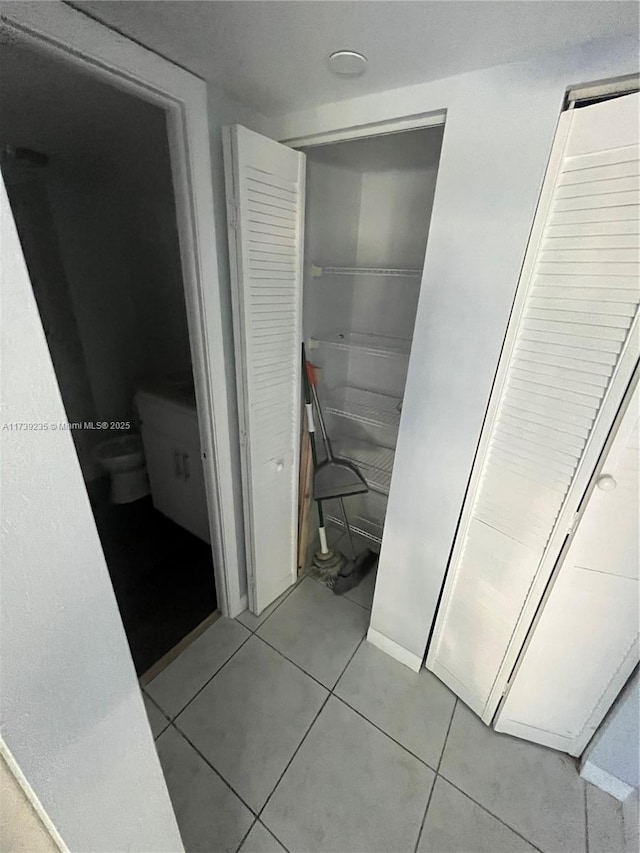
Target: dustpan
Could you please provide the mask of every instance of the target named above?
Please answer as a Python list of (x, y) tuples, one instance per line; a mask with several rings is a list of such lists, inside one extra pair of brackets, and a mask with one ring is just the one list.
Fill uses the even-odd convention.
[(317, 414), (326, 455), (326, 459), (317, 465), (314, 473), (313, 486), (313, 496), (315, 500), (325, 500), (335, 498), (341, 498), (368, 492), (367, 483), (355, 465), (348, 460), (334, 455), (325, 424), (317, 393), (315, 372), (313, 366), (305, 361), (305, 366), (314, 404)]

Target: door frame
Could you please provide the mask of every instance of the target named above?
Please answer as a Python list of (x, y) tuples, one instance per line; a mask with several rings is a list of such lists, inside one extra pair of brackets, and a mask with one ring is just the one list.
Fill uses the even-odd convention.
[(225, 616), (236, 616), (246, 605), (240, 592), (238, 540), (232, 465), (232, 438), (229, 423), (228, 389), (233, 380), (233, 371), (224, 354), (221, 289), (217, 262), (207, 103), (207, 86), (205, 81), (63, 3), (58, 1), (45, 3), (0, 3), (0, 31), (39, 51), (43, 51), (116, 88), (165, 110), (190, 344), (192, 358), (218, 608)]
[(333, 143), (363, 139), (432, 127), (446, 126), (446, 109), (410, 115), (373, 123), (365, 123), (337, 128), (331, 131), (314, 133), (306, 136), (287, 139), (275, 137), (280, 143), (297, 150), (302, 148), (323, 146)]

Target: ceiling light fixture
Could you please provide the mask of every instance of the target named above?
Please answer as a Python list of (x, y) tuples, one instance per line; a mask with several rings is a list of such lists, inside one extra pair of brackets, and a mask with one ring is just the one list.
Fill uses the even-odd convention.
[(350, 77), (354, 77), (362, 75), (366, 68), (367, 62), (367, 58), (360, 53), (352, 50), (340, 50), (331, 54), (328, 61), (331, 71), (339, 76)]

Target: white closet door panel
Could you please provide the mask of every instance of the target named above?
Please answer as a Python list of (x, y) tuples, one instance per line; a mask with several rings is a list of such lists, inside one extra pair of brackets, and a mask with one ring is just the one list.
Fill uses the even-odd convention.
[[(569, 546), (556, 574), (540, 616), (533, 628), (496, 721), (496, 729), (579, 755), (638, 660), (638, 627), (639, 623), (638, 580), (640, 557), (640, 396), (637, 389), (608, 451)], [(608, 492), (596, 486), (603, 476), (613, 478), (616, 488)]]
[[(505, 704), (496, 721), (496, 730), (529, 740), (576, 755), (580, 755), (612, 702), (638, 661), (638, 624), (637, 583), (627, 578), (609, 576), (570, 565), (556, 584), (552, 599), (547, 603), (543, 617), (536, 630), (544, 633), (527, 652), (526, 662), (519, 671)], [(613, 659), (623, 676), (615, 681), (617, 688), (611, 692), (606, 703), (600, 702), (608, 682), (586, 680), (585, 675), (608, 673)], [(564, 655), (558, 652), (566, 643), (568, 636), (574, 645), (580, 660), (588, 662), (588, 667), (578, 665), (575, 655)], [(598, 619), (574, 617), (598, 612)]]
[(616, 482), (615, 494), (596, 488), (590, 497), (580, 523), (580, 534), (575, 536), (570, 553), (571, 559), (577, 566), (637, 580), (639, 571), (640, 523), (639, 491), (640, 486), (640, 425), (637, 421), (619, 461), (610, 454), (603, 473), (613, 474)]
[(598, 456), (633, 369), (637, 347), (637, 311), (640, 298), (639, 258), (640, 254), (640, 149), (638, 145), (638, 94), (562, 114), (487, 418), (426, 664), (488, 722), (493, 716), (510, 670), (507, 659), (515, 657), (535, 611), (572, 516)]
[(299, 438), (303, 225), (304, 203), (304, 155), (238, 125), (225, 131), (225, 155), (237, 378), (241, 442), (249, 607), (258, 614), (296, 580), (297, 503)]

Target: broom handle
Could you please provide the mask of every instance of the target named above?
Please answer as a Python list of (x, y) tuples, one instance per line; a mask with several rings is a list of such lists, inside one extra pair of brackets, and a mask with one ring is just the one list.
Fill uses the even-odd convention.
[(344, 498), (340, 497), (339, 502), (343, 519), (348, 537), (350, 542), (351, 549), (354, 559), (356, 559), (357, 555), (354, 542), (353, 537), (346, 510), (344, 502)]
[[(305, 364), (308, 383), (310, 387), (319, 421), (324, 444), (328, 459), (333, 460), (333, 456), (332, 449), (324, 421), (317, 393), (315, 372), (313, 366), (307, 361), (305, 356)], [(347, 514), (343, 497), (338, 498), (342, 516), (345, 527), (350, 543), (352, 554), (356, 559), (356, 551), (352, 533)]]
[[(313, 405), (310, 398), (308, 375), (306, 369), (307, 364), (306, 360), (304, 342), (302, 346), (303, 370), (303, 379), (305, 406), (308, 433), (309, 433), (314, 471), (317, 467), (317, 451), (315, 437), (315, 427), (313, 415)], [(321, 553), (325, 555), (329, 553), (324, 520), (324, 514), (321, 500), (315, 500), (318, 513), (318, 529)]]
[(326, 428), (317, 392), (315, 372), (313, 366), (305, 360), (306, 374), (313, 398), (313, 401), (319, 421), (322, 438), (326, 453), (329, 460), (333, 460), (333, 454), (331, 445)]

